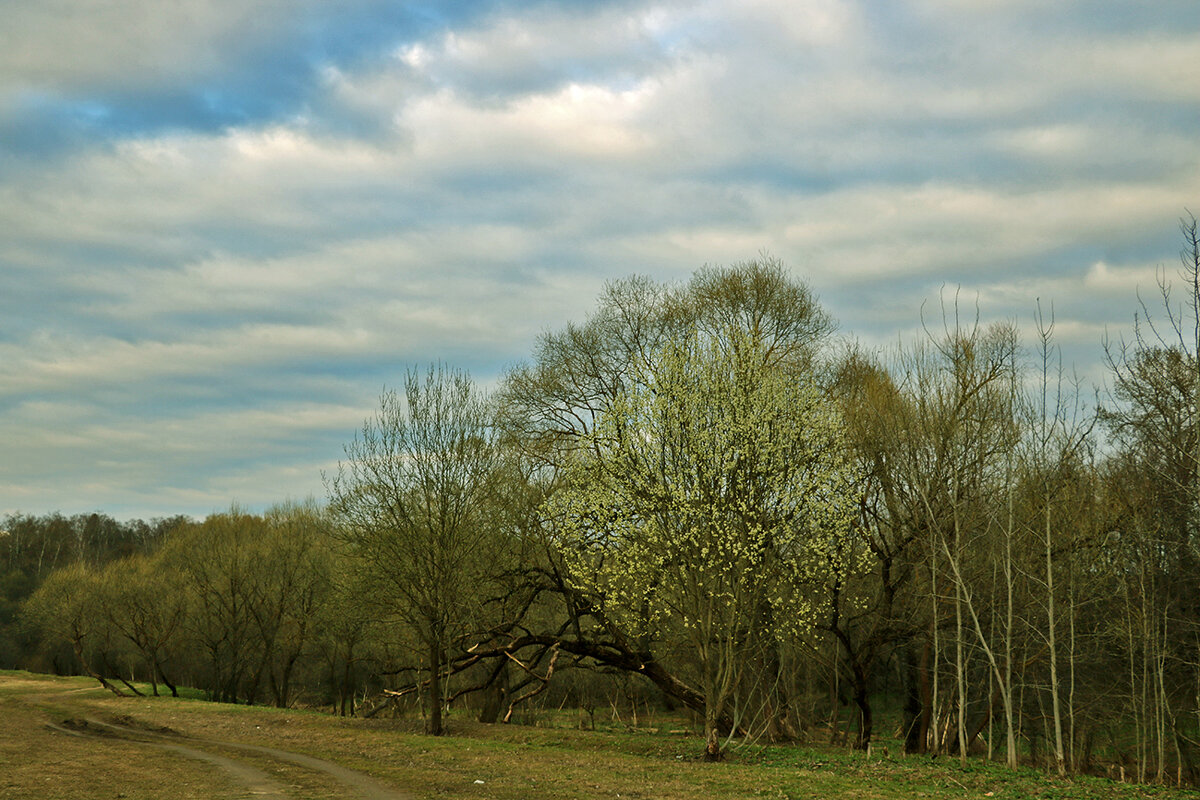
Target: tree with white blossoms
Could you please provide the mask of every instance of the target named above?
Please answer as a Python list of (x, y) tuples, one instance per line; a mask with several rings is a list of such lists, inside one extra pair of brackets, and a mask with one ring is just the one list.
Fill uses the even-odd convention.
[[(720, 723), (736, 708), (751, 650), (772, 638), (799, 635), (811, 630), (829, 598), (828, 587), (850, 569), (850, 530), (855, 508), (857, 477), (844, 449), (841, 417), (811, 378), (773, 364), (762, 340), (741, 328), (693, 329), (674, 335), (648, 355), (635, 357), (630, 382), (583, 441), (566, 473), (566, 487), (549, 501), (547, 509), (557, 525), (557, 543), (573, 585), (593, 600), (611, 622), (633, 635), (652, 640), (669, 633), (679, 638), (696, 661), (698, 687), (705, 699), (706, 760), (722, 758)], [(775, 630), (760, 631), (763, 606), (771, 607)]]

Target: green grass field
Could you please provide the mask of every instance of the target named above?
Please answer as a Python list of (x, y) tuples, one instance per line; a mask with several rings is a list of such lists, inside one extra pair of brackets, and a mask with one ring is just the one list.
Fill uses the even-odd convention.
[(449, 736), (436, 738), (414, 732), (411, 721), (340, 719), (319, 712), (224, 705), (183, 698), (117, 698), (85, 680), (0, 671), (0, 799), (126, 798), (130, 799), (286, 797), (297, 798), (500, 798), (511, 800), (582, 798), (835, 798), (1197, 798), (1199, 793), (1167, 787), (1138, 786), (1094, 778), (1061, 779), (1033, 770), (1012, 771), (976, 759), (964, 767), (944, 759), (856, 754), (841, 749), (782, 746), (743, 748), (719, 765), (700, 762), (701, 741), (695, 734), (661, 730), (585, 730), (564, 727), (486, 726), (452, 715)]

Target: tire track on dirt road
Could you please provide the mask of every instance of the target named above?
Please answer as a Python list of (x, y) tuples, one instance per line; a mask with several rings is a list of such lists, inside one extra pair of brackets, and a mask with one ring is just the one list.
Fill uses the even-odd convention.
[(141, 729), (117, 723), (86, 718), (66, 720), (62, 725), (47, 723), (51, 729), (67, 734), (100, 738), (115, 737), (169, 750), (184, 756), (213, 764), (246, 788), (257, 798), (286, 800), (290, 795), (289, 790), (263, 770), (248, 763), (213, 752), (213, 748), (254, 753), (279, 761), (284, 761), (327, 776), (361, 800), (413, 800), (412, 796), (388, 786), (365, 774), (319, 758), (265, 746), (190, 737), (178, 733)]
[(108, 726), (97, 726), (91, 720), (73, 719), (64, 720), (62, 724), (46, 723), (48, 729), (67, 735), (90, 738), (119, 738), (138, 742), (174, 752), (182, 756), (214, 765), (237, 783), (243, 786), (255, 797), (270, 800), (287, 800), (288, 796), (283, 786), (257, 767), (212, 753), (181, 745), (164, 742), (150, 742), (141, 737), (131, 737), (114, 734)]

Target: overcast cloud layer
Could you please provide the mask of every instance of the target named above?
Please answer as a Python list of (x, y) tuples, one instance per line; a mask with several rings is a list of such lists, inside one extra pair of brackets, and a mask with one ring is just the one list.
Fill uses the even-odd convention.
[(449, 2), (238, 0), (0, 1), (0, 500), (0, 513), (103, 510), (120, 517), (214, 512), (236, 501), (252, 508), (313, 494), (386, 385), (398, 385), (406, 366), (443, 358), (487, 383), (530, 352), (538, 333), (585, 317), (605, 281), (635, 272), (680, 281), (701, 265), (740, 262), (768, 250), (809, 282), (849, 335), (875, 346), (920, 334), (922, 307), (949, 286), (987, 319), (1016, 318), (1028, 329), (1037, 298), (1054, 305), (1059, 341), (1085, 374), (1097, 376), (1103, 333), (1128, 331), (1140, 289), (1153, 294), (1155, 267), (1176, 268), (1179, 216), (1200, 206), (1200, 10), (1195, 0), (896, 0), (709, 0), (705, 2)]

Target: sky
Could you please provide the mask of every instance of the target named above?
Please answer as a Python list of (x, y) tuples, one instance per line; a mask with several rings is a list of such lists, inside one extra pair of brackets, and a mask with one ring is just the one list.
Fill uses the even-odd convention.
[(985, 321), (1013, 319), (1029, 334), (1038, 301), (1054, 311), (1055, 335), (1072, 367), (1102, 384), (1102, 340), (1128, 335), (1140, 295), (1153, 303), (1156, 271), (1177, 273), (1180, 217), (1200, 204), (1200, 2), (1184, 0), (697, 0), (398, 2), (394, 0), (0, 0), (0, 514), (103, 511), (119, 518), (211, 514), (235, 503), (251, 509), (325, 493), (322, 480), (386, 388), (400, 385), (406, 368), (442, 360), (492, 387), (507, 368), (529, 357), (539, 334), (585, 318), (606, 282), (632, 274), (683, 282), (700, 266), (739, 263), (769, 252), (808, 284), (839, 323), (841, 336), (873, 349), (919, 339), (948, 295)]

